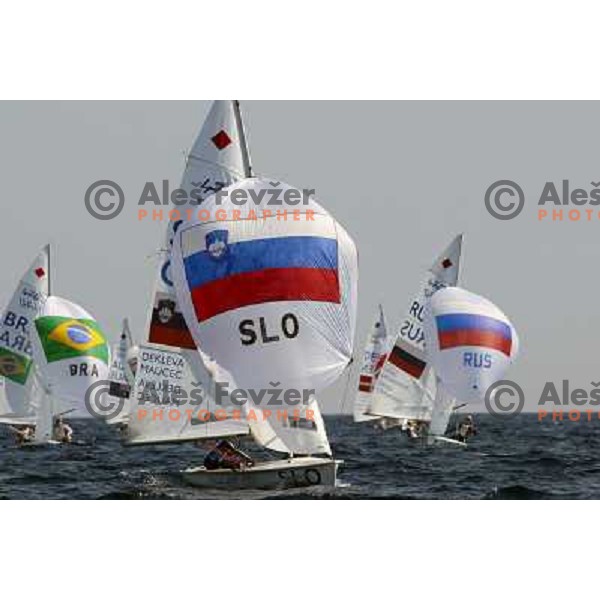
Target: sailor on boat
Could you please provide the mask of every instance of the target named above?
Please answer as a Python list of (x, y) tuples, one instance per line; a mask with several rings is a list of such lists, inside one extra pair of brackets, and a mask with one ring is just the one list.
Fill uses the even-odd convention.
[(55, 419), (53, 427), (53, 439), (58, 442), (63, 443), (71, 443), (73, 438), (73, 430), (60, 416)]
[(35, 433), (35, 426), (31, 425), (24, 425), (20, 426), (9, 426), (10, 430), (15, 434), (15, 440), (16, 444), (20, 446), (29, 443), (33, 441)]
[(250, 457), (227, 440), (219, 440), (212, 448), (206, 456), (204, 460), (204, 466), (207, 470), (224, 469), (243, 470), (244, 468), (253, 466), (254, 462)]
[(475, 425), (474, 420), (472, 415), (468, 415), (458, 424), (455, 439), (463, 443), (468, 440), (468, 438), (477, 434), (477, 430)]

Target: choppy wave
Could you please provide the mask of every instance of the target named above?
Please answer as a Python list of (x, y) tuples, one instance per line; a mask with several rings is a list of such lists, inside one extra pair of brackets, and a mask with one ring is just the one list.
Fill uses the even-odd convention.
[[(348, 499), (425, 499), (430, 498), (521, 499), (600, 498), (600, 422), (564, 423), (562, 427), (537, 422), (535, 415), (523, 415), (507, 421), (484, 415), (477, 418), (480, 433), (467, 448), (424, 448), (405, 439), (399, 430), (375, 431), (370, 423), (354, 425), (349, 417), (325, 417), (334, 456), (345, 461), (340, 470), (340, 485), (334, 489), (317, 487), (269, 492), (234, 492), (204, 491), (187, 486), (177, 474), (181, 470), (202, 461), (202, 452), (191, 446), (124, 448), (119, 444), (117, 433), (100, 423), (91, 421), (73, 423), (81, 444), (76, 446), (23, 449), (15, 448), (7, 431), (0, 429), (0, 499), (23, 498), (175, 499), (187, 498)], [(249, 445), (250, 452), (261, 454)]]

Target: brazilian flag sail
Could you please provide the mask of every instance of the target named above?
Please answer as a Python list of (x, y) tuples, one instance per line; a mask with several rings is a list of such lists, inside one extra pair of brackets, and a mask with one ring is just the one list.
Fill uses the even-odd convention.
[(91, 319), (78, 319), (70, 317), (45, 316), (36, 319), (35, 325), (48, 363), (85, 356), (94, 357), (108, 365), (109, 359), (109, 352), (106, 338), (95, 321)]

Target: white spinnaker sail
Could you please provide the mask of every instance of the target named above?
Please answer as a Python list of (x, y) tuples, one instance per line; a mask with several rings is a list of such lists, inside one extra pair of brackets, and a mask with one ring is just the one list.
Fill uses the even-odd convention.
[(455, 405), (455, 398), (443, 388), (438, 380), (436, 383), (436, 392), (434, 400), (428, 434), (432, 436), (444, 436), (447, 430), (451, 415)]
[(34, 321), (41, 312), (43, 304), (49, 294), (49, 246), (46, 246), (37, 256), (22, 277), (8, 305), (3, 313), (0, 329), (0, 373), (4, 376), (6, 401), (11, 413), (20, 416), (33, 415), (34, 411), (31, 402), (34, 397), (33, 390), (32, 330)]
[(217, 404), (214, 399), (214, 381), (207, 370), (203, 379), (198, 379), (180, 350), (168, 350), (151, 345), (141, 345), (136, 376), (130, 403), (130, 414), (128, 420), (128, 444), (146, 444), (169, 443), (247, 435), (249, 431), (247, 422), (240, 408), (235, 415), (234, 409), (229, 403)]
[(33, 356), (47, 395), (51, 396), (55, 412), (69, 411), (70, 417), (87, 418), (92, 417), (85, 405), (86, 394), (93, 384), (109, 379), (110, 349), (105, 337), (95, 319), (82, 307), (68, 300), (55, 296), (49, 296), (43, 306), (42, 312), (35, 321), (35, 333), (33, 337)]
[[(183, 217), (186, 208), (198, 209), (198, 202), (203, 202), (206, 197), (251, 174), (248, 151), (238, 103), (234, 101), (214, 101), (189, 155), (180, 187), (193, 199), (192, 203), (178, 206)], [(195, 382), (203, 382), (204, 387), (212, 393), (214, 382), (210, 371), (204, 363), (210, 360), (196, 345), (189, 331), (179, 307), (172, 280), (171, 253), (174, 233), (181, 225), (183, 221), (175, 221), (168, 224), (163, 246), (160, 251), (155, 287), (147, 321), (147, 326), (142, 342), (144, 347), (157, 351), (174, 352), (184, 358)], [(128, 433), (133, 443), (152, 443), (152, 436), (156, 434), (158, 443), (175, 436), (171, 441), (194, 439), (195, 432), (199, 432), (198, 439), (207, 438), (206, 429), (190, 428), (176, 437), (176, 426), (170, 426), (167, 433), (152, 427), (141, 433), (131, 429)], [(210, 433), (217, 437), (230, 435), (233, 425), (229, 423), (210, 423)], [(238, 422), (235, 427), (242, 432)], [(135, 408), (132, 403), (132, 415)]]
[(396, 340), (387, 357), (384, 366), (376, 384), (370, 409), (370, 413), (377, 416), (405, 419), (430, 420), (435, 392), (435, 377), (428, 365), (425, 350), (423, 322), (426, 301), (435, 291), (451, 285), (455, 285), (459, 275), (462, 241), (462, 235), (458, 235), (434, 262), (417, 294), (411, 302), (407, 313), (401, 323)]
[(383, 307), (379, 304), (379, 312), (375, 319), (365, 348), (363, 360), (359, 375), (358, 389), (354, 404), (354, 421), (359, 422), (376, 419), (380, 417), (369, 414), (374, 387), (383, 367), (388, 349), (388, 339), (384, 316)]
[[(281, 218), (271, 209), (267, 215), (250, 200), (243, 207), (231, 200), (237, 192), (249, 198), (270, 198), (275, 191), (279, 197), (303, 196), (301, 192), (285, 184), (259, 179), (247, 179), (229, 187), (227, 197), (210, 197), (203, 206), (209, 212), (223, 211), (236, 217), (228, 220), (196, 221), (182, 225), (176, 234), (173, 249), (173, 274), (180, 306), (197, 344), (220, 364), (243, 389), (256, 393), (274, 387), (285, 393), (293, 390), (311, 397), (337, 379), (349, 363), (352, 353), (356, 318), (357, 266), (356, 248), (350, 237), (325, 209), (312, 199), (293, 210), (297, 217)], [(263, 444), (274, 435), (293, 454), (331, 453), (316, 400), (313, 405), (311, 424), (306, 417), (277, 418), (275, 410), (270, 417), (266, 435), (257, 426), (256, 440)], [(248, 411), (258, 405), (251, 400)], [(283, 400), (284, 408), (293, 409)]]
[[(351, 359), (355, 332), (358, 270), (356, 248), (351, 238), (334, 218), (312, 198), (297, 208), (297, 218), (279, 218), (273, 210), (258, 217), (251, 196), (269, 198), (273, 190), (281, 197), (301, 192), (285, 184), (254, 178), (229, 187), (227, 198), (210, 197), (203, 206), (214, 214), (220, 209), (237, 214), (235, 219), (206, 221), (194, 220), (181, 226), (176, 235), (173, 250), (173, 273), (180, 305), (197, 344), (232, 375), (241, 388), (264, 389), (276, 383), (283, 389), (313, 389), (317, 393), (339, 378)], [(243, 207), (232, 203), (231, 198), (238, 192), (247, 195), (248, 201)]]
[(519, 343), (516, 331), (504, 313), (490, 301), (483, 297), (458, 287), (449, 287), (433, 294), (429, 300), (425, 316), (425, 327), (428, 355), (442, 386), (451, 394), (463, 401), (475, 401), (482, 400), (491, 385), (502, 378), (507, 369), (517, 356)]
[(117, 424), (126, 421), (130, 411), (128, 404), (131, 392), (132, 383), (128, 379), (127, 355), (129, 351), (133, 346), (133, 341), (129, 325), (128, 320), (124, 318), (118, 342), (112, 345), (111, 352), (111, 363), (109, 375), (109, 394), (121, 409), (119, 413), (107, 420), (107, 424)]

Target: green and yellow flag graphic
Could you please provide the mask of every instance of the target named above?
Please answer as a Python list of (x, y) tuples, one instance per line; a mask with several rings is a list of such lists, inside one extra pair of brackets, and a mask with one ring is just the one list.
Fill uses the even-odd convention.
[(85, 356), (96, 357), (108, 365), (108, 346), (104, 335), (95, 321), (88, 319), (76, 319), (69, 317), (44, 316), (36, 319), (35, 324), (48, 363), (61, 360)]
[(23, 385), (25, 384), (31, 368), (32, 362), (30, 358), (17, 354), (3, 347), (0, 347), (0, 375), (16, 383)]

